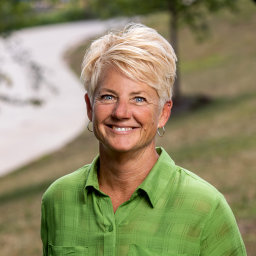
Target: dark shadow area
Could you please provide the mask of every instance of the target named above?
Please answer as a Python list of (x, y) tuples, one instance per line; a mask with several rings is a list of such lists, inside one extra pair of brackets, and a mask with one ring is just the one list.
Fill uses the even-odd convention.
[(205, 107), (212, 103), (213, 101), (209, 96), (201, 95), (196, 95), (194, 96), (183, 96), (177, 99), (178, 98), (175, 98), (173, 99), (172, 116), (178, 115), (184, 113), (194, 111)]

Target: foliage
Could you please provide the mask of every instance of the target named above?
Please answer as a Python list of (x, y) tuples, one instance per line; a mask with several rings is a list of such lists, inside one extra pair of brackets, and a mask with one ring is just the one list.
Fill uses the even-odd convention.
[(95, 18), (96, 16), (86, 9), (84, 10), (78, 2), (77, 0), (70, 1), (66, 6), (60, 8), (56, 8), (56, 4), (60, 1), (58, 0), (51, 0), (51, 5), (43, 11), (34, 7), (34, 1), (6, 0), (0, 0), (0, 18), (1, 16), (0, 25), (0, 34), (4, 35), (8, 35), (11, 31), (27, 27), (42, 25), (60, 23), (64, 22), (82, 20)]
[(0, 33), (3, 32), (7, 32), (11, 30), (12, 30), (18, 26), (20, 27), (23, 26), (25, 20), (27, 16), (28, 15), (29, 15), (31, 11), (31, 7), (27, 2), (15, 0), (1, 0), (0, 3), (0, 15), (1, 19), (0, 26)]
[(233, 11), (237, 10), (237, 0), (213, 0), (209, 1), (201, 0), (149, 0), (145, 1), (129, 0), (90, 0), (90, 5), (93, 12), (97, 12), (101, 17), (106, 18), (112, 16), (129, 15), (127, 16), (138, 15), (143, 15), (154, 12), (163, 11), (169, 11), (169, 14), (176, 15), (179, 20), (179, 23), (188, 25), (193, 31), (198, 31), (198, 29), (206, 29), (206, 20), (209, 11), (213, 13), (221, 10), (227, 8)]

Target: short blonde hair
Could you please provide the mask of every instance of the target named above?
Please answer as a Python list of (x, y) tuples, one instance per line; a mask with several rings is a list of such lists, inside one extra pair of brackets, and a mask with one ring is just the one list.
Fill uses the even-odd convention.
[(96, 88), (99, 83), (101, 76), (105, 68), (112, 66), (133, 80), (143, 82), (155, 89), (160, 99), (160, 105), (164, 105), (167, 101), (171, 100), (173, 84), (176, 76), (176, 64), (177, 58), (173, 49), (166, 39), (165, 39), (153, 29), (141, 24), (130, 23), (125, 27), (123, 31), (111, 31), (102, 37), (93, 42), (85, 54), (82, 66), (81, 78), (83, 82), (91, 102), (93, 101), (94, 93)]

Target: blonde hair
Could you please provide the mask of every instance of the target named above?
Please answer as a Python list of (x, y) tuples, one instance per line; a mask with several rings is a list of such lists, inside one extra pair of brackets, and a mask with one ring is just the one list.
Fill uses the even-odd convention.
[(173, 49), (166, 39), (165, 39), (153, 29), (141, 24), (130, 23), (125, 27), (123, 31), (111, 31), (102, 37), (93, 42), (85, 54), (82, 66), (81, 79), (83, 80), (85, 88), (92, 103), (95, 90), (99, 82), (104, 69), (110, 66), (115, 68), (133, 80), (143, 82), (155, 89), (160, 99), (160, 105), (164, 105), (167, 101), (171, 100), (173, 84), (176, 76), (176, 64), (177, 58)]

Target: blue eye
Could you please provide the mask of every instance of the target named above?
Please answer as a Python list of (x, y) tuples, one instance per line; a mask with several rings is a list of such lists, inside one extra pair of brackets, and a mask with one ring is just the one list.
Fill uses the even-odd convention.
[(108, 100), (112, 100), (113, 98), (113, 96), (109, 95), (104, 95), (103, 94), (102, 99)]
[(141, 97), (137, 97), (136, 96), (135, 101), (140, 102), (144, 102), (145, 100), (145, 98)]

